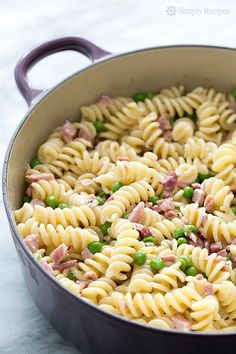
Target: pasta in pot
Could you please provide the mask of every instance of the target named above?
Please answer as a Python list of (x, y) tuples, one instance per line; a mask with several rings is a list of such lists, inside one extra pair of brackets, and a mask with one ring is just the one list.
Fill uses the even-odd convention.
[(53, 131), (46, 142), (39, 147), (37, 157), (30, 162), (25, 175), (28, 186), (21, 207), (14, 211), (17, 228), (26, 245), (43, 268), (64, 287), (75, 295), (95, 304), (102, 310), (117, 314), (144, 325), (171, 330), (214, 332), (236, 331), (236, 146), (235, 142), (236, 110), (236, 90), (229, 96), (212, 88), (198, 87), (185, 94), (183, 86), (174, 86), (155, 93), (139, 93), (132, 97), (110, 97), (103, 94), (97, 103), (81, 107), (81, 120), (73, 123), (67, 121)]

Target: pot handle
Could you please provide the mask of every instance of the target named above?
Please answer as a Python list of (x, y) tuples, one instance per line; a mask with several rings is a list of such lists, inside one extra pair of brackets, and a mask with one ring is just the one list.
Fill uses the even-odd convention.
[(100, 48), (94, 44), (87, 40), (79, 37), (72, 37), (65, 37), (51, 40), (47, 42), (41, 44), (34, 48), (23, 56), (18, 62), (15, 68), (15, 77), (16, 83), (21, 93), (27, 102), (29, 106), (36, 97), (44, 92), (44, 91), (40, 89), (32, 88), (29, 84), (28, 80), (27, 75), (28, 70), (35, 65), (38, 61), (47, 56), (57, 52), (68, 50), (73, 50), (83, 54), (89, 58), (93, 62), (97, 59), (99, 59), (110, 54), (111, 53)]

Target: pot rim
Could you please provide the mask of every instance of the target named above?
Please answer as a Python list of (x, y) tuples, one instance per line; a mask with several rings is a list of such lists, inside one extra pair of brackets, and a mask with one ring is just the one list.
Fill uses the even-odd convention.
[(100, 59), (93, 63), (90, 63), (81, 69), (71, 74), (49, 89), (40, 94), (31, 105), (21, 120), (14, 132), (8, 144), (3, 163), (2, 184), (2, 190), (4, 206), (10, 226), (13, 231), (12, 238), (15, 238), (25, 254), (27, 258), (31, 260), (36, 268), (46, 276), (53, 286), (63, 290), (76, 301), (81, 302), (90, 310), (95, 310), (97, 315), (105, 319), (108, 318), (114, 322), (119, 321), (121, 325), (133, 326), (135, 328), (139, 328), (144, 331), (156, 333), (161, 332), (174, 336), (193, 337), (191, 336), (210, 337), (214, 336), (217, 337), (227, 337), (236, 335), (236, 332), (211, 332), (207, 333), (201, 332), (185, 332), (176, 330), (159, 328), (132, 321), (126, 318), (104, 310), (100, 308), (96, 305), (82, 298), (77, 296), (64, 287), (44, 269), (34, 257), (23, 241), (17, 229), (10, 205), (7, 191), (8, 167), (10, 157), (13, 146), (21, 129), (35, 108), (40, 104), (56, 89), (74, 77), (87, 70), (91, 67), (97, 66), (101, 63), (133, 54), (152, 51), (165, 49), (186, 48), (190, 48), (217, 49), (231, 51), (236, 51), (236, 48), (212, 45), (190, 44), (179, 44), (175, 45), (170, 45), (150, 47), (126, 52), (119, 54), (112, 54)]

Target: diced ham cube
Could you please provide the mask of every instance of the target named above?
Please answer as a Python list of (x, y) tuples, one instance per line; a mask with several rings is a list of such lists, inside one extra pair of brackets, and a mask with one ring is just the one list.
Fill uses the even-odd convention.
[(128, 218), (129, 221), (132, 222), (137, 222), (143, 217), (144, 213), (144, 202), (140, 202), (133, 210), (130, 214)]
[(93, 253), (90, 252), (88, 248), (86, 248), (81, 252), (82, 260), (88, 259), (86, 258), (90, 259), (93, 258)]
[(32, 252), (34, 253), (39, 250), (40, 245), (40, 241), (39, 236), (38, 234), (29, 234), (31, 235), (27, 235), (24, 240), (25, 243), (31, 251)]
[(75, 266), (77, 262), (76, 260), (71, 260), (61, 263), (57, 263), (52, 266), (53, 270), (62, 270), (70, 268)]
[(174, 316), (172, 316), (172, 321), (176, 329), (178, 329), (182, 331), (190, 331), (190, 321), (186, 319), (182, 316), (178, 315)]
[(52, 276), (53, 272), (52, 266), (45, 261), (42, 261), (41, 264), (44, 269), (50, 274), (51, 274)]
[(136, 223), (135, 226), (136, 230), (139, 232), (140, 236), (145, 237), (150, 236), (154, 236), (150, 229), (149, 229), (145, 226), (141, 224)]
[(56, 249), (52, 251), (51, 255), (50, 255), (53, 261), (57, 264), (61, 262), (62, 260), (68, 256), (68, 247), (64, 244), (60, 244), (62, 245), (59, 245)]
[(160, 213), (164, 213), (166, 218), (171, 219), (177, 216), (177, 213), (175, 209), (174, 203), (172, 199), (173, 198), (166, 198), (168, 199), (164, 199), (157, 202), (157, 205), (153, 206), (153, 210), (158, 212)]
[(205, 197), (205, 192), (201, 189), (195, 189), (193, 193), (192, 201), (198, 203), (199, 206), (203, 206)]
[(41, 180), (51, 181), (55, 179), (54, 175), (51, 173), (40, 173), (38, 174), (34, 174), (26, 176), (26, 179), (29, 184), (34, 183), (32, 182), (37, 182)]
[(75, 136), (76, 138), (77, 133), (77, 129), (73, 126), (73, 124), (68, 121), (65, 121), (65, 122), (61, 128), (60, 130), (60, 134), (63, 140), (68, 143), (72, 141)]
[(82, 139), (86, 140), (90, 142), (92, 141), (91, 136), (84, 130), (86, 129), (80, 128), (79, 128), (77, 132), (77, 136)]
[(30, 203), (33, 207), (37, 205), (45, 207), (45, 203), (43, 201), (36, 199), (32, 199)]
[(165, 212), (165, 217), (168, 219), (172, 219), (176, 217), (177, 217), (177, 213), (176, 210), (169, 210)]
[(208, 251), (210, 254), (210, 242), (207, 240), (204, 241), (204, 246)]
[(163, 256), (161, 257), (164, 262), (171, 263), (175, 262), (177, 257), (174, 255), (165, 255), (167, 256)]
[(176, 188), (177, 184), (177, 176), (175, 172), (174, 171), (170, 171), (164, 178), (163, 181), (160, 181), (160, 184), (162, 184), (164, 188), (164, 191), (166, 195), (171, 195), (175, 188)]
[(172, 127), (171, 126), (169, 119), (169, 115), (166, 113), (162, 114), (158, 119), (158, 121), (160, 125), (160, 129), (162, 129), (164, 131), (171, 130)]
[(27, 188), (26, 193), (26, 195), (31, 196), (32, 196), (32, 186), (31, 185)]
[(227, 255), (227, 253), (226, 249), (223, 249), (217, 252), (218, 257), (219, 256), (226, 257)]
[(172, 140), (172, 133), (169, 129), (167, 132), (166, 130), (163, 134), (163, 138), (166, 140), (164, 141), (171, 142)]
[(223, 248), (222, 244), (221, 242), (218, 242), (210, 244), (210, 250), (212, 253), (216, 253), (222, 250)]

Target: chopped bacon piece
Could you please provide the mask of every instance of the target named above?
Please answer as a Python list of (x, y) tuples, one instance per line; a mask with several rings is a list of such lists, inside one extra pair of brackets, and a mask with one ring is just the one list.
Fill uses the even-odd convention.
[(164, 262), (167, 262), (170, 263), (168, 262), (172, 263), (176, 261), (176, 256), (174, 255), (165, 255), (167, 256), (163, 256), (161, 257)]
[(39, 236), (38, 234), (30, 234), (32, 235), (27, 235), (25, 239), (24, 240), (25, 243), (31, 251), (32, 252), (34, 253), (35, 252), (38, 250), (39, 250), (40, 245), (40, 241)]
[(207, 282), (204, 287), (204, 292), (205, 296), (212, 295), (214, 295), (213, 286), (211, 283)]
[(51, 173), (41, 173), (37, 174), (27, 175), (26, 178), (27, 182), (31, 184), (31, 183), (41, 181), (39, 180), (43, 180), (50, 181), (55, 179), (54, 175)]
[(77, 129), (73, 126), (73, 124), (68, 121), (65, 121), (65, 122), (61, 128), (60, 130), (60, 134), (64, 141), (67, 142), (67, 143), (72, 141), (75, 136), (76, 138), (77, 133)]
[(175, 172), (173, 171), (172, 171), (168, 173), (160, 183), (161, 184), (164, 186), (164, 191), (166, 195), (171, 195), (175, 188), (176, 188), (177, 184), (177, 176)]
[(210, 242), (207, 240), (204, 241), (204, 246), (208, 251), (210, 254)]
[(210, 250), (212, 253), (216, 253), (222, 250), (223, 248), (222, 244), (221, 242), (218, 242), (210, 244)]
[(53, 271), (52, 266), (45, 261), (42, 261), (41, 264), (44, 269), (50, 274), (53, 274)]
[(182, 316), (178, 315), (174, 316), (172, 316), (172, 321), (176, 329), (178, 329), (182, 331), (189, 331), (190, 329), (190, 321), (186, 319)]
[(85, 129), (81, 128), (80, 127), (77, 131), (77, 136), (82, 139), (86, 140), (90, 142), (92, 141), (91, 136), (87, 133)]
[(129, 157), (123, 156), (117, 156), (117, 161), (125, 161), (129, 162), (130, 161)]
[(168, 142), (171, 142), (172, 140), (172, 133), (169, 129), (167, 132), (166, 130), (163, 134), (163, 138)]
[(85, 273), (83, 277), (83, 281), (94, 281), (98, 279), (98, 277), (97, 273), (96, 273), (93, 271), (89, 271)]
[(217, 252), (218, 257), (219, 256), (222, 256), (223, 257), (227, 256), (227, 252), (226, 249), (223, 249)]
[(30, 203), (33, 207), (37, 205), (39, 205), (45, 207), (45, 203), (43, 201), (36, 199), (32, 199)]
[(201, 189), (195, 189), (193, 193), (192, 201), (198, 203), (199, 206), (203, 206), (205, 197), (205, 192)]
[(204, 202), (204, 206), (206, 209), (208, 213), (212, 213), (215, 209), (215, 206), (213, 198), (209, 195), (207, 195)]
[(166, 218), (171, 219), (177, 216), (177, 213), (175, 209), (174, 203), (172, 199), (173, 198), (166, 198), (168, 199), (164, 199), (157, 202), (157, 205), (153, 206), (153, 210), (162, 213), (164, 213)]
[(111, 104), (112, 104), (113, 101), (112, 98), (111, 98), (107, 95), (101, 95), (99, 102), (99, 104), (102, 104), (103, 106), (107, 106)]
[(50, 255), (53, 261), (57, 264), (61, 262), (62, 260), (68, 256), (68, 247), (64, 244), (62, 244), (57, 247), (57, 248), (52, 251), (51, 255)]
[(130, 214), (128, 218), (129, 221), (132, 222), (137, 222), (143, 217), (144, 213), (144, 202), (140, 202), (133, 210)]
[(31, 185), (27, 188), (26, 193), (26, 195), (31, 196), (32, 196), (32, 186)]
[(192, 231), (189, 235), (189, 240), (190, 238), (192, 242), (197, 243), (197, 238), (198, 238), (196, 234), (193, 232)]
[(202, 274), (198, 274), (195, 279), (199, 281), (203, 280), (204, 278)]
[(93, 195), (92, 195), (88, 198), (87, 203), (87, 204), (91, 209), (97, 206), (98, 206), (99, 203), (98, 202), (95, 196)]
[(177, 213), (176, 210), (169, 210), (165, 212), (165, 217), (168, 219), (172, 219), (176, 217), (177, 217)]
[(57, 263), (52, 266), (53, 270), (62, 270), (73, 267), (76, 265), (77, 261), (75, 260), (71, 260), (61, 263)]
[(93, 184), (93, 180), (91, 179), (83, 179), (81, 180), (77, 180), (76, 183), (84, 187), (85, 187), (89, 186)]
[(196, 189), (201, 189), (201, 184), (197, 183), (192, 183), (191, 187), (195, 190)]
[(93, 253), (90, 252), (88, 248), (86, 248), (81, 252), (82, 260), (88, 259), (86, 258), (90, 259), (93, 258)]
[(135, 226), (136, 230), (139, 232), (140, 236), (145, 237), (150, 236), (154, 236), (151, 230), (149, 229), (145, 226), (141, 224), (136, 223)]
[(162, 114), (158, 119), (158, 121), (160, 125), (160, 129), (162, 129), (164, 131), (171, 130), (172, 127), (171, 126), (169, 119), (169, 115), (166, 113)]

